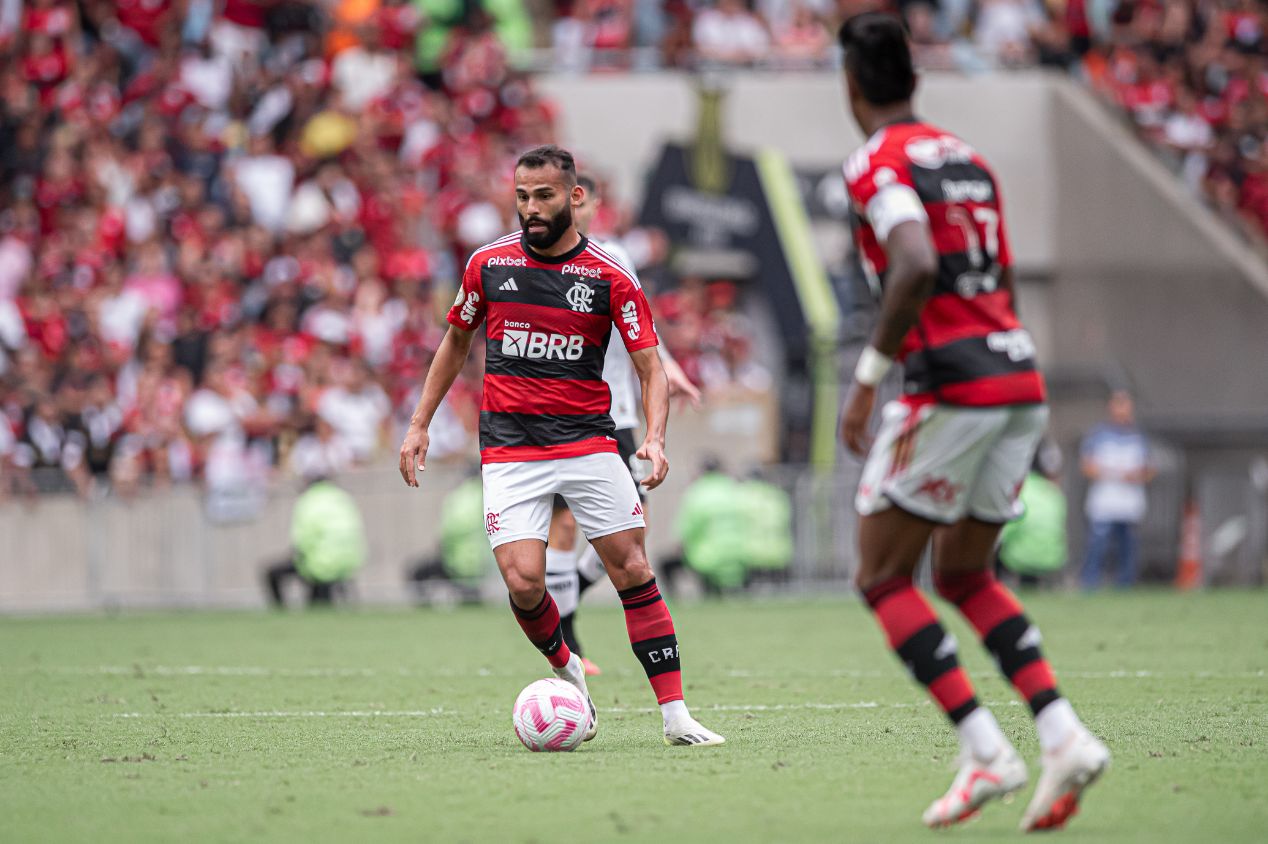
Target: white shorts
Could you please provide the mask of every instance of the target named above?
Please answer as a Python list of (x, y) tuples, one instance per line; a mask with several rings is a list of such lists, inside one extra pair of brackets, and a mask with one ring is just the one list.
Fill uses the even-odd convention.
[(902, 401), (892, 401), (883, 407), (881, 426), (865, 464), (856, 497), (856, 510), (865, 517), (894, 505), (917, 516), (948, 525), (969, 516), (982, 521), (1001, 524), (1019, 516), (1018, 494), (1047, 425), (1049, 409), (1043, 405), (972, 408), (933, 404), (913, 408)]
[(599, 453), (565, 459), (486, 464), (482, 468), (486, 531), (492, 547), (523, 539), (547, 541), (555, 494), (563, 495), (583, 535), (590, 540), (628, 529), (645, 527), (641, 503), (629, 470), (616, 453)]

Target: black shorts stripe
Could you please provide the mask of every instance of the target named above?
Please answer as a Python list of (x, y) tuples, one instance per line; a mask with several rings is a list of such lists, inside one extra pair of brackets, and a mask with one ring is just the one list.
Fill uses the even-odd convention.
[(612, 437), (616, 433), (609, 414), (546, 415), (482, 411), (480, 415), (480, 449), (510, 446), (549, 446), (565, 444), (602, 436)]
[(937, 347), (921, 349), (911, 353), (904, 362), (904, 392), (931, 392), (942, 386), (995, 376), (1036, 371), (1034, 357), (1012, 360), (1006, 351), (994, 351), (989, 347), (987, 336), (967, 338)]

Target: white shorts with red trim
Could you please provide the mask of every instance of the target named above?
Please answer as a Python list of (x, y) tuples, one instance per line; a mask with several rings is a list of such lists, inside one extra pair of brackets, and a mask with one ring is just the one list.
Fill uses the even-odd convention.
[(919, 517), (950, 525), (968, 516), (986, 522), (1003, 524), (1019, 515), (1018, 494), (1048, 423), (1047, 405), (1015, 405), (979, 408), (934, 404), (913, 405), (899, 400), (884, 405), (880, 429), (863, 470), (855, 502), (859, 514), (866, 516), (896, 506)]
[(486, 463), (482, 468), (486, 531), (493, 548), (521, 539), (547, 540), (555, 495), (559, 493), (566, 500), (581, 531), (590, 540), (629, 529), (645, 527), (642, 505), (629, 470), (617, 454), (606, 452), (568, 458), (508, 463)]

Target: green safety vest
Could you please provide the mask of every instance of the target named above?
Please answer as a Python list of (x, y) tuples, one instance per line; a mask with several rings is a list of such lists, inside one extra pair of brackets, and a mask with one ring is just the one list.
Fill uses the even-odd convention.
[(760, 570), (782, 570), (789, 566), (793, 553), (792, 522), (792, 510), (789, 496), (782, 488), (762, 480), (750, 480), (739, 484), (741, 504), (744, 510), (747, 533), (745, 564), (750, 568)]
[(494, 567), (495, 561), (486, 533), (482, 483), (480, 477), (473, 477), (462, 483), (447, 496), (442, 505), (440, 518), (441, 534), (441, 553), (446, 572), (454, 579), (468, 581), (480, 579)]
[(682, 544), (686, 565), (713, 583), (724, 588), (743, 586), (749, 532), (739, 484), (734, 479), (719, 473), (708, 473), (695, 481), (685, 492), (678, 515), (677, 532)]
[(311, 485), (300, 495), (294, 507), (291, 525), (291, 541), (296, 553), (296, 567), (301, 575), (310, 582), (331, 583), (349, 579), (364, 563), (368, 552), (363, 522), (355, 500), (345, 491), (330, 481), (320, 481)]
[(1001, 535), (1000, 559), (1008, 569), (1020, 574), (1040, 574), (1058, 571), (1064, 567), (1068, 556), (1066, 532), (1066, 497), (1058, 485), (1037, 473), (1031, 472), (1021, 488), (1020, 499), (1024, 509), (1022, 516), (1006, 525)]

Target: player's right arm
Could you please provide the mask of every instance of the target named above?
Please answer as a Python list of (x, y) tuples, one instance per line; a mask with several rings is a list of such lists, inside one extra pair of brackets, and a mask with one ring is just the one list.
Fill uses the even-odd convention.
[(475, 332), (451, 326), (436, 353), (427, 374), (421, 396), (413, 414), (400, 450), (400, 472), (407, 486), (418, 487), (417, 472), (425, 471), (425, 461), (429, 443), (428, 428), (436, 410), (461, 371), (468, 357)]
[(456, 299), (447, 316), (450, 326), (428, 370), (422, 392), (400, 450), (400, 472), (406, 484), (412, 487), (418, 487), (417, 473), (425, 470), (425, 461), (429, 443), (428, 428), (436, 410), (461, 371), (468, 357), (476, 329), (484, 318), (487, 306), (482, 287), (481, 262), (477, 260), (478, 251), (468, 262)]

